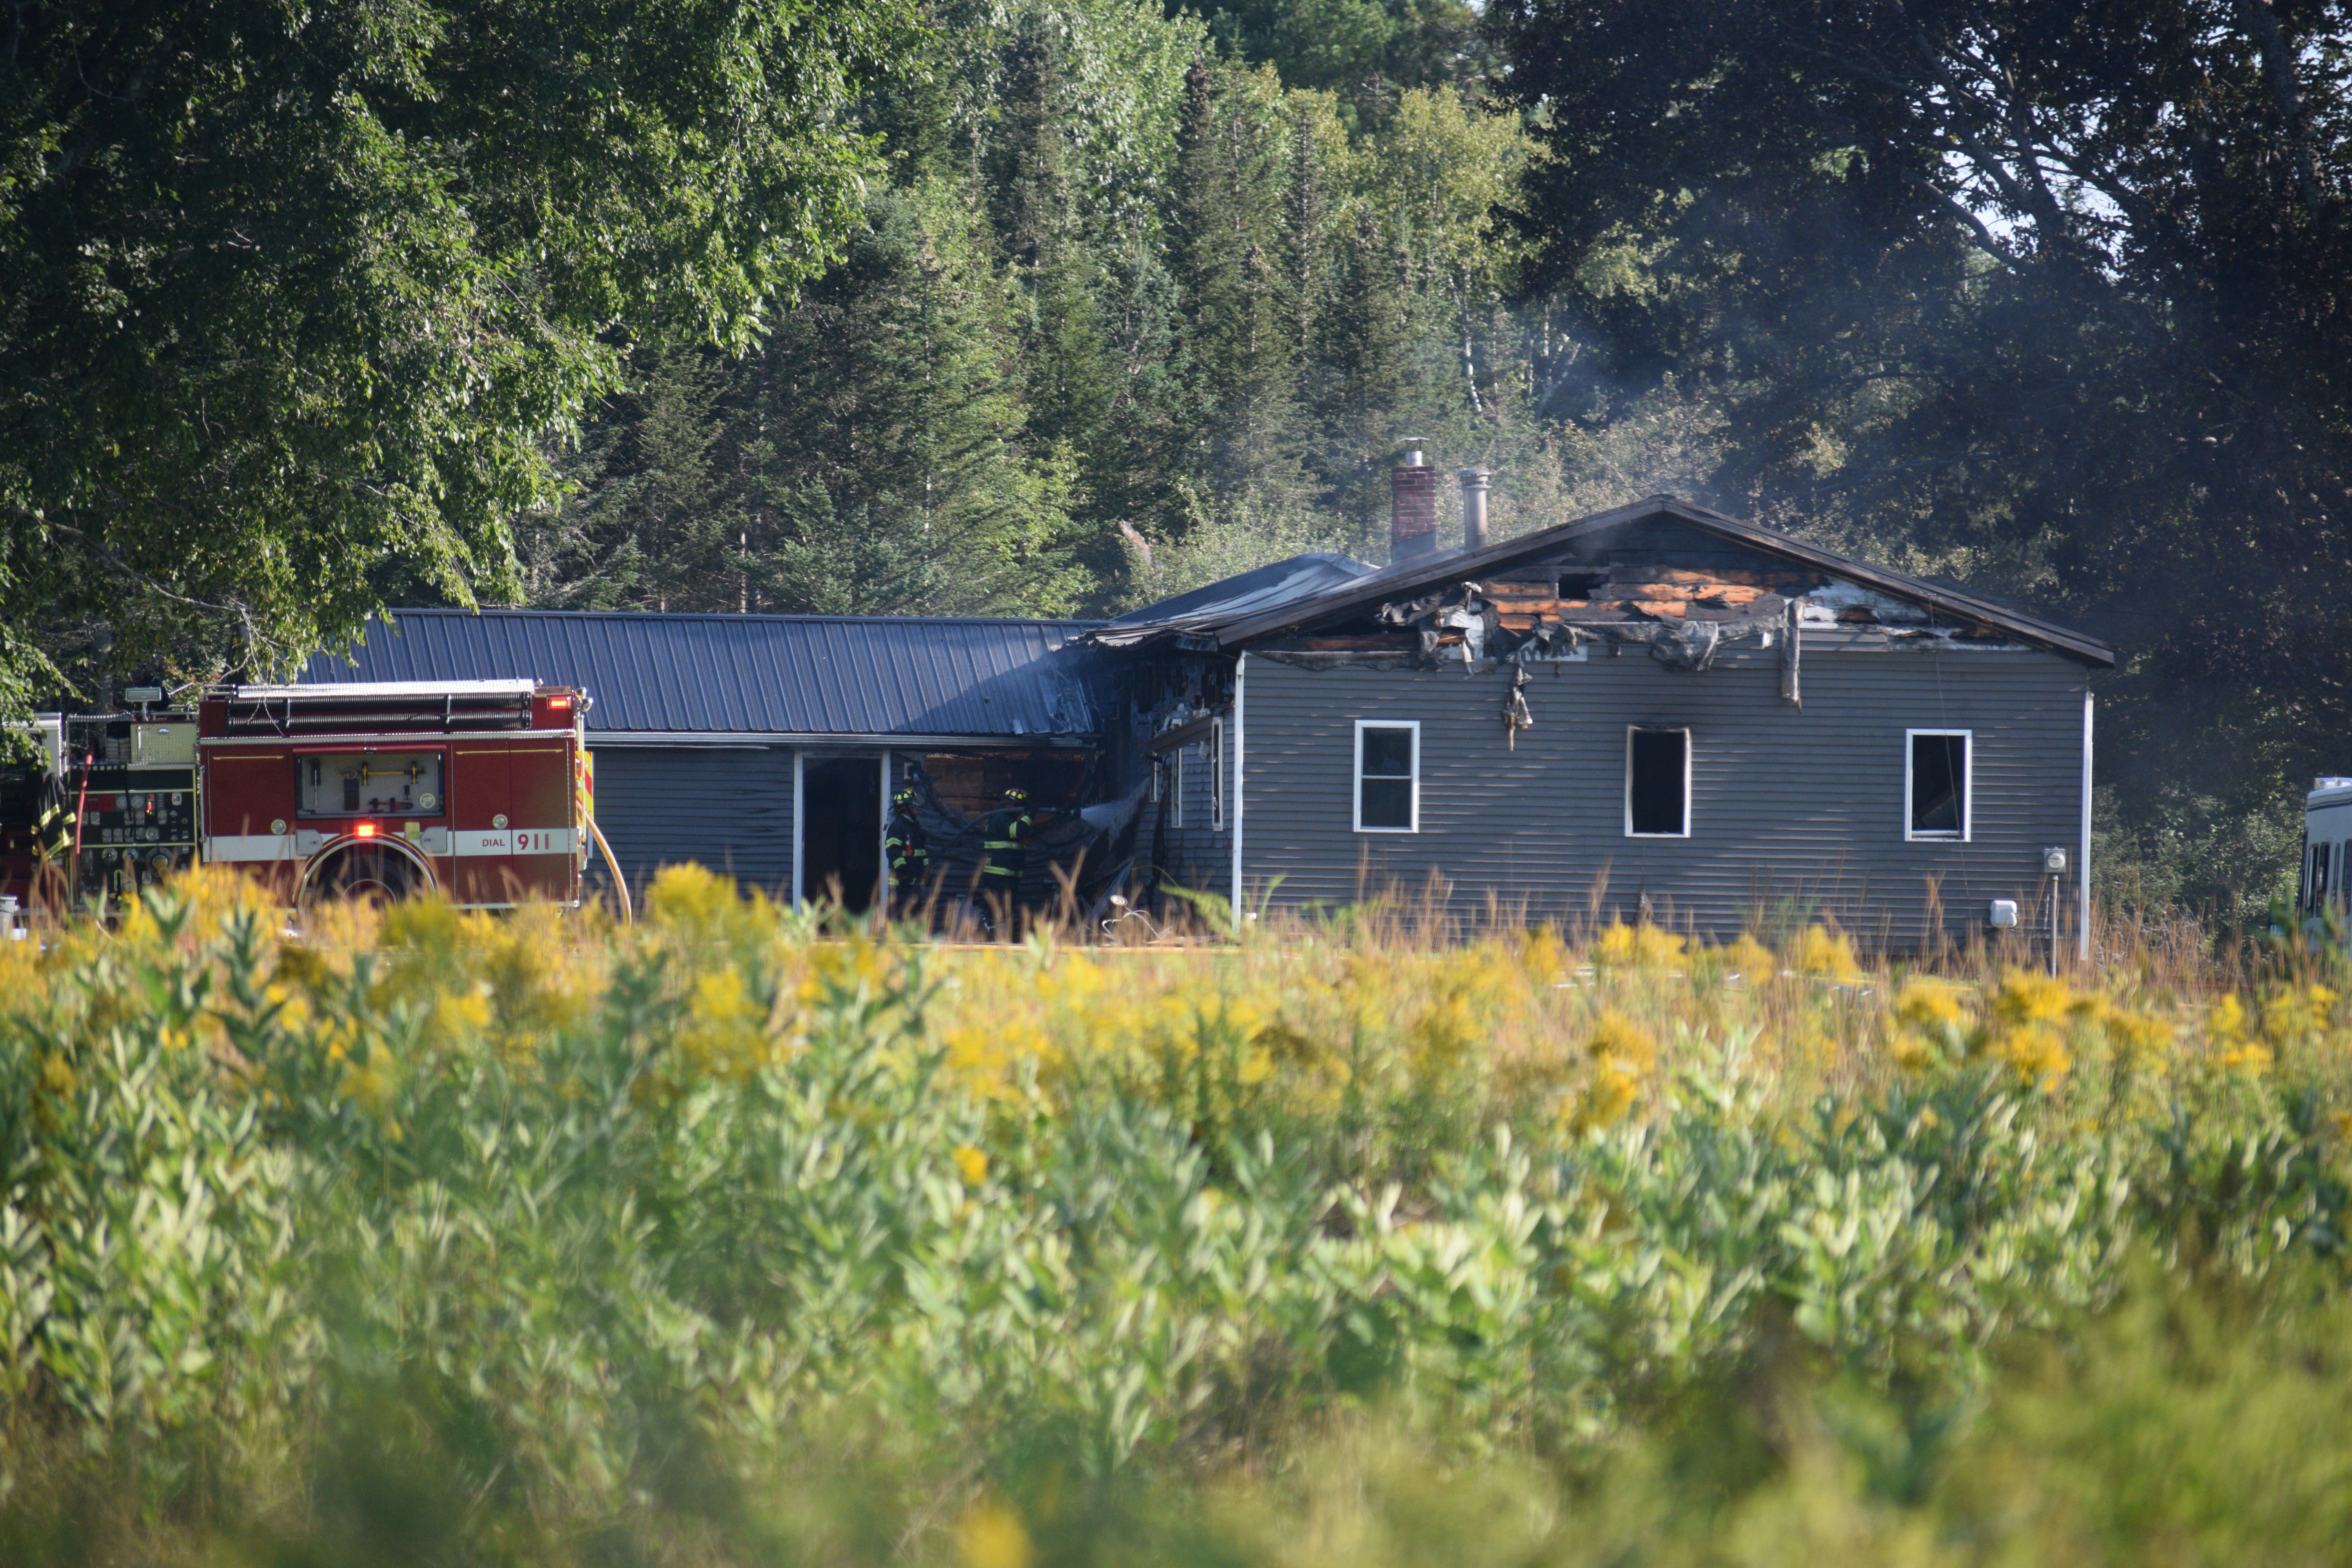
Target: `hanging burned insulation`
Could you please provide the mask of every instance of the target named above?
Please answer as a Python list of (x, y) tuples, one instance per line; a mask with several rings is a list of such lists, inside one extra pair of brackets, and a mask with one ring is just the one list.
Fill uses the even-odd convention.
[(1515, 666), (1505, 705), (1504, 719), (1509, 750), (1515, 751), (1517, 735), (1520, 731), (1532, 728), (1535, 722), (1524, 695), (1524, 688), (1530, 683), (1531, 678), (1525, 665), (1521, 663)]
[(1568, 651), (1580, 641), (1577, 628), (1555, 622), (1539, 622), (1523, 630), (1512, 628), (1493, 598), (1478, 584), (1466, 582), (1412, 601), (1381, 605), (1373, 617), (1378, 625), (1417, 631), (1422, 659), (1433, 668), (1453, 657), (1466, 666), (1489, 658)]

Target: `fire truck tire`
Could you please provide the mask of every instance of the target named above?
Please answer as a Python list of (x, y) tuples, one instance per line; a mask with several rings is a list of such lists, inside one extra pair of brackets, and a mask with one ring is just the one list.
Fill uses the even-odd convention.
[(305, 904), (330, 900), (354, 899), (383, 903), (396, 902), (431, 890), (435, 883), (429, 868), (401, 844), (378, 840), (366, 843), (350, 842), (331, 847), (311, 859), (304, 871), (299, 900)]

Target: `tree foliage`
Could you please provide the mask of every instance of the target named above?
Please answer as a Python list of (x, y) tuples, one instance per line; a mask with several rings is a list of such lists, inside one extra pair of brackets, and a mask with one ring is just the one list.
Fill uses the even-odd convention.
[(50, 658), (96, 668), (283, 664), (390, 601), (805, 612), (1062, 614), (1122, 608), (1308, 548), (1381, 557), (1394, 443), (1419, 435), (1439, 462), (1491, 468), (1500, 534), (1669, 488), (1878, 558), (2030, 601), (2115, 639), (2126, 668), (2101, 689), (2101, 866), (2136, 869), (2151, 899), (2263, 894), (2286, 867), (2295, 775), (2344, 767), (2352, 563), (2352, 12), (2346, 0), (1491, 1), (1478, 19), (1457, 0), (887, 0), (865, 6), (752, 0), (683, 12), (467, 2), (300, 12), (246, 0), (218, 7), (16, 8), (0, 144), (0, 706), (25, 701)]
[(1542, 258), (1530, 282), (1559, 285), (1605, 348), (1598, 373), (1619, 384), (1703, 374), (1727, 402), (1719, 493), (1849, 543), (2040, 600), (2112, 637), (2127, 653), (2127, 674), (2108, 689), (2122, 733), (2100, 761), (2141, 831), (2209, 833), (2216, 816), (2281, 811), (2293, 774), (2336, 763), (2352, 702), (2337, 672), (2352, 615), (2338, 585), (2352, 569), (2352, 12), (2336, 0), (2164, 0), (2158, 4), (1764, 0), (1665, 7), (1613, 0), (1502, 0), (1487, 13), (1518, 99), (1553, 156), (1534, 169), (1521, 210)]
[[(740, 563), (703, 569), (678, 563), (609, 603), (670, 608), (1052, 613), (1129, 604), (1306, 548), (1384, 550), (1387, 469), (1400, 435), (1427, 435), (1441, 453), (1504, 468), (1500, 510), (1530, 524), (1547, 521), (1577, 439), (1536, 419), (1528, 318), (1505, 300), (1518, 241), (1494, 218), (1531, 151), (1517, 123), (1447, 84), (1391, 89), (1377, 126), (1354, 117), (1345, 95), (1288, 82), (1276, 67), (1220, 56), (1202, 23), (1129, 0), (1038, 0), (1018, 6), (940, 8), (928, 71), (877, 85), (857, 110), (888, 152), (891, 178), (870, 192), (847, 257), (808, 290), (758, 351), (724, 368), (709, 436), (730, 476), (722, 502)], [(651, 481), (646, 441), (597, 429), (584, 444), (579, 503), (532, 526), (551, 546), (584, 530), (616, 561), (648, 540), (616, 510)], [(606, 423), (629, 426), (652, 417), (634, 395), (608, 405)], [(872, 563), (828, 575), (820, 560), (864, 551)], [(801, 564), (762, 579), (762, 562), (781, 550)]]
[(1239, 0), (1204, 9), (1213, 36), (1234, 58), (1275, 66), (1286, 84), (1332, 93), (1351, 129), (1381, 125), (1405, 89), (1448, 85), (1475, 91), (1483, 86), (1492, 58), (1478, 32), (1476, 11), (1462, 0)]
[(833, 254), (869, 153), (842, 111), (866, 76), (906, 47), (911, 16), (894, 1), (756, 0), (688, 7), (550, 6), (481, 0), (309, 7), (237, 0), (225, 5), (12, 5), (0, 94), (0, 702), (17, 705), (56, 677), (35, 638), (38, 626), (79, 616), (105, 616), (119, 637), (157, 644), (194, 623), (226, 627), (236, 645), (215, 652), (247, 669), (281, 668), (358, 626), (387, 563), (457, 602), (511, 589), (510, 522), (551, 492), (541, 441), (615, 379), (630, 332), (676, 327), (742, 349), (776, 300)]

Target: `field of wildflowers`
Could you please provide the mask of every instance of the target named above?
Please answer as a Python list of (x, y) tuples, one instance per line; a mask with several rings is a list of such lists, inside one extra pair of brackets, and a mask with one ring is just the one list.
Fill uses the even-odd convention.
[(122, 921), (0, 946), (0, 1560), (28, 1563), (1266, 1563), (2335, 1562), (2352, 1531), (2352, 1316), (2343, 1305), (2352, 1139), (2352, 1015), (2336, 949), (2285, 944), (2218, 979), (2126, 953), (2084, 981), (1983, 963), (1915, 974), (1864, 963), (1830, 930), (1704, 949), (1648, 927), (1416, 942), (1376, 911), (1190, 945), (958, 947), (865, 932), (764, 903), (691, 868), (664, 874), (636, 927), (540, 909), (497, 920), (429, 904), (323, 911), (299, 938), (236, 880), (200, 873)]

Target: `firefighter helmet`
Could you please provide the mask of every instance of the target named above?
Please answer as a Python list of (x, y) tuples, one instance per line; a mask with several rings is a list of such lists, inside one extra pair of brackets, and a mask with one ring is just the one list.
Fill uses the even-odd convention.
[(1012, 786), (1004, 790), (1003, 799), (1007, 805), (1026, 805), (1028, 801), (1028, 792), (1018, 786)]
[(917, 791), (910, 787), (899, 789), (893, 797), (893, 805), (912, 810), (918, 800)]

